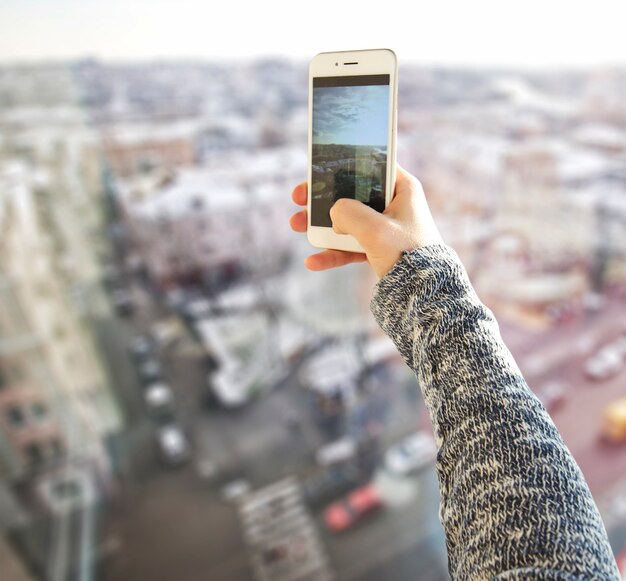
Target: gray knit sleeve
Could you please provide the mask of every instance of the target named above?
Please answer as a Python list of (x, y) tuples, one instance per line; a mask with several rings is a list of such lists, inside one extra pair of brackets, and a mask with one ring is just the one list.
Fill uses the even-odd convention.
[(481, 303), (456, 252), (447, 245), (431, 245), (404, 253), (398, 263), (376, 285), (370, 306), (381, 328), (389, 335), (418, 378), (432, 422), (439, 451), (436, 465), (440, 487), (440, 517), (445, 533), (452, 579), (531, 579), (535, 580), (620, 579), (601, 518), (582, 474), (545, 409), (529, 389), (513, 357), (502, 341), (497, 323), (491, 311)]

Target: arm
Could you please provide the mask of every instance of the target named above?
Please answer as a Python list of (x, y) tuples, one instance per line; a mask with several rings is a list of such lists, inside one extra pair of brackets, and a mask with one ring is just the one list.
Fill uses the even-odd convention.
[[(581, 472), (542, 405), (529, 390), (513, 358), (502, 341), (494, 316), (479, 300), (456, 253), (444, 243), (434, 223), (420, 182), (398, 166), (394, 198), (382, 214), (354, 200), (340, 199), (330, 211), (334, 230), (355, 236), (364, 250), (364, 254), (327, 250), (306, 258), (307, 268), (323, 270), (366, 259), (379, 277), (372, 301), (372, 312), (418, 377), (435, 430), (439, 450), (437, 463), (441, 502), (440, 515), (447, 541), (450, 572), (455, 579), (531, 579), (536, 580), (615, 579), (619, 576), (599, 514)], [(307, 218), (305, 209), (291, 217), (291, 227), (298, 232), (306, 232)], [(307, 190), (305, 182), (294, 189), (292, 196), (295, 203), (306, 206)]]
[(602, 521), (581, 472), (541, 403), (532, 394), (502, 339), (492, 313), (479, 300), (456, 253), (449, 246), (434, 244), (403, 253), (400, 260), (376, 285), (371, 305), (374, 316), (418, 377), (434, 427), (439, 451), (437, 463), (441, 501), (440, 516), (446, 536), (450, 573), (454, 579), (572, 579), (577, 578), (620, 579)]

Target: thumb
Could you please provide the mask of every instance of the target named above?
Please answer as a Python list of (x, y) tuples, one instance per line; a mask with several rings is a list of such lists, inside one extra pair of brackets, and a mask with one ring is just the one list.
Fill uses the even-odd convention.
[(330, 215), (333, 225), (333, 229), (336, 233), (352, 235), (365, 248), (367, 243), (363, 244), (371, 233), (382, 226), (386, 220), (384, 216), (375, 210), (359, 201), (348, 198), (339, 198), (332, 207), (330, 211)]

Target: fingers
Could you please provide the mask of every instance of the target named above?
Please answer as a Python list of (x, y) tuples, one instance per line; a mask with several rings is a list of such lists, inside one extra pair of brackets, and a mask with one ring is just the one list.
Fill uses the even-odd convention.
[(333, 228), (337, 233), (353, 235), (360, 242), (362, 247), (367, 248), (363, 243), (374, 230), (381, 227), (386, 220), (380, 213), (366, 205), (356, 200), (352, 199), (343, 198), (336, 201), (330, 211)]
[(396, 175), (395, 196), (405, 196), (417, 193), (423, 193), (423, 189), (421, 184), (417, 178), (402, 168), (401, 166), (397, 165), (396, 168)]
[(422, 186), (418, 179), (398, 165), (397, 165), (395, 190), (393, 198), (383, 214), (392, 218), (396, 218), (400, 216), (413, 213), (416, 205), (425, 203), (425, 198)]
[(304, 209), (291, 216), (290, 221), (290, 225), (293, 231), (300, 233), (303, 233), (307, 231), (308, 222), (307, 217), (307, 211), (308, 210)]
[(366, 255), (361, 253), (341, 251), (337, 250), (327, 250), (310, 256), (305, 259), (305, 265), (311, 270), (316, 271), (320, 271), (343, 266), (352, 263), (366, 261)]
[(308, 189), (307, 186), (307, 182), (302, 182), (295, 187), (292, 192), (292, 199), (295, 204), (302, 206), (307, 206), (307, 193)]

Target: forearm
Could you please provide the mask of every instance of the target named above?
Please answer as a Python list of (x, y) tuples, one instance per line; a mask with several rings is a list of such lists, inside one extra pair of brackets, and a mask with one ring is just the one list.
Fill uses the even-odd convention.
[(511, 354), (502, 341), (497, 324), (491, 312), (479, 300), (456, 253), (447, 246), (433, 245), (405, 253), (399, 263), (378, 283), (371, 303), (374, 315), (418, 377), (434, 428), (439, 451), (437, 465), (441, 496), (441, 518), (447, 541), (451, 573), (455, 578), (470, 579), (491, 578), (500, 574), (507, 578), (564, 578), (565, 574), (592, 575), (604, 579), (619, 578), (601, 520), (583, 476), (545, 410), (527, 386)]

